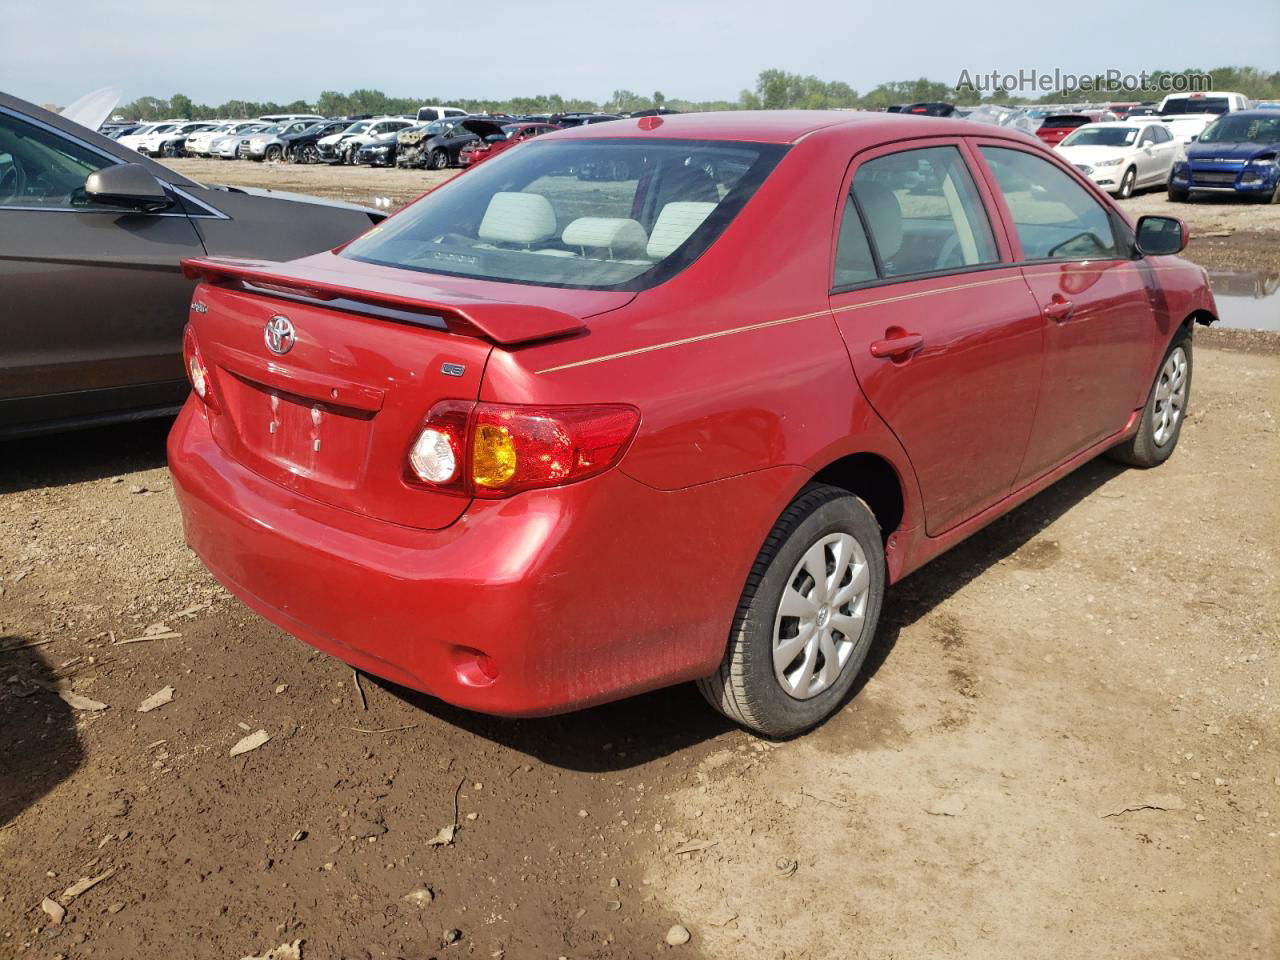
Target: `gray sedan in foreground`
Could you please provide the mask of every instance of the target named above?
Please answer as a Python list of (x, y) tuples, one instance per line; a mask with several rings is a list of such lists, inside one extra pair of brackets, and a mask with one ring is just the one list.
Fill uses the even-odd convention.
[(191, 305), (193, 282), (182, 276), (179, 264), (183, 257), (213, 255), (289, 260), (339, 246), (383, 219), (382, 213), (353, 205), (277, 192), (202, 185), (54, 113), (0, 93), (0, 437), (58, 430), (100, 422), (162, 415), (178, 410), (188, 390), (181, 359), (181, 336)]

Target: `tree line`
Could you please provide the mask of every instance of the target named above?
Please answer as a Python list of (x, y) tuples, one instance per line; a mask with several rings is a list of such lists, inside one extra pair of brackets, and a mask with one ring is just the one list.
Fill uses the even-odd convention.
[(772, 69), (761, 71), (753, 89), (743, 89), (736, 100), (695, 101), (665, 96), (660, 90), (646, 96), (620, 88), (603, 102), (551, 94), (493, 100), (428, 97), (393, 97), (375, 89), (360, 89), (349, 92), (323, 91), (314, 103), (298, 100), (286, 103), (233, 100), (217, 105), (197, 104), (181, 92), (169, 98), (143, 97), (119, 108), (116, 112), (131, 119), (156, 120), (179, 116), (190, 119), (249, 118), (272, 113), (315, 113), (325, 116), (414, 114), (422, 104), (441, 103), (458, 106), (471, 112), (522, 115), (573, 112), (629, 112), (661, 106), (686, 112), (744, 109), (819, 109), (848, 108), (879, 109), (895, 104), (937, 100), (965, 105), (985, 103), (1017, 104), (1067, 102), (1085, 99), (1158, 100), (1158, 78), (1176, 73), (1210, 74), (1213, 89), (1236, 91), (1254, 99), (1280, 99), (1280, 71), (1269, 72), (1253, 67), (1221, 67), (1210, 70), (1151, 71), (1149, 89), (1131, 89), (1091, 97), (1068, 91), (1051, 92), (1032, 99), (999, 91), (984, 93), (925, 78), (883, 83), (862, 95), (846, 83)]

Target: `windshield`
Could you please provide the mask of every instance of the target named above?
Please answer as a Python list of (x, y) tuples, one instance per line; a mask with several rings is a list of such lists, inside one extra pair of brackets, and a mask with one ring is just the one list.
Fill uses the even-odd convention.
[(1078, 146), (1105, 146), (1110, 147), (1131, 146), (1138, 136), (1138, 127), (1115, 127), (1087, 126), (1077, 130), (1063, 140), (1061, 147)]
[(362, 120), (354, 123), (347, 127), (342, 133), (346, 135), (356, 134), (364, 131), (371, 125), (371, 120)]
[(1230, 106), (1226, 97), (1202, 97), (1198, 98), (1184, 97), (1175, 97), (1166, 101), (1159, 111), (1160, 115), (1165, 116), (1192, 114), (1224, 114), (1228, 112)]
[(1263, 117), (1234, 115), (1229, 114), (1211, 123), (1199, 137), (1199, 143), (1252, 143), (1265, 144), (1280, 143), (1280, 115)]
[(730, 222), (785, 153), (786, 147), (766, 144), (669, 140), (549, 140), (539, 137), (518, 150), (509, 151), (431, 193), (400, 214), (351, 243), (340, 255), (367, 262), (433, 273), (539, 285), (622, 290), (641, 290), (668, 279), (703, 253)]

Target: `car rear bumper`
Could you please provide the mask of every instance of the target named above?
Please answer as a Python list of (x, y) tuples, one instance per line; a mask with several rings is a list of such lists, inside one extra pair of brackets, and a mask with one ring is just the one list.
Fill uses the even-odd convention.
[(675, 492), (659, 492), (616, 471), (564, 488), (528, 492), (504, 501), (474, 501), (460, 520), (444, 530), (419, 530), (365, 517), (290, 492), (227, 458), (213, 440), (200, 401), (191, 399), (179, 417), (169, 438), (169, 460), (187, 542), (224, 585), (261, 616), (306, 642), (362, 669), (468, 709), (514, 717), (561, 712), (708, 675), (717, 667), (749, 568), (780, 507), (803, 480), (801, 468), (779, 468)]

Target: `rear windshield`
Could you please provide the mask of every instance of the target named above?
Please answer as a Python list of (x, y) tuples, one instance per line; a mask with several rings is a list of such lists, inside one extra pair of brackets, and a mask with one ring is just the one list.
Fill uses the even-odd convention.
[(1042, 125), (1047, 128), (1072, 128), (1082, 126), (1087, 123), (1091, 122), (1089, 117), (1078, 115), (1053, 115), (1045, 118)]
[(1263, 117), (1229, 114), (1212, 122), (1199, 137), (1199, 143), (1248, 143), (1269, 144), (1280, 143), (1280, 115)]
[(1113, 147), (1133, 145), (1139, 132), (1137, 127), (1090, 127), (1080, 128), (1063, 140), (1061, 146), (1109, 146)]
[(1226, 114), (1229, 110), (1229, 103), (1226, 97), (1204, 97), (1198, 98), (1184, 97), (1170, 98), (1160, 110), (1160, 115), (1165, 116), (1191, 114)]
[(494, 158), (430, 194), (346, 247), (342, 255), (367, 262), (434, 273), (540, 285), (637, 291), (666, 280), (701, 255), (722, 232), (785, 153), (785, 146), (751, 143), (629, 139), (561, 140), (538, 138)]

